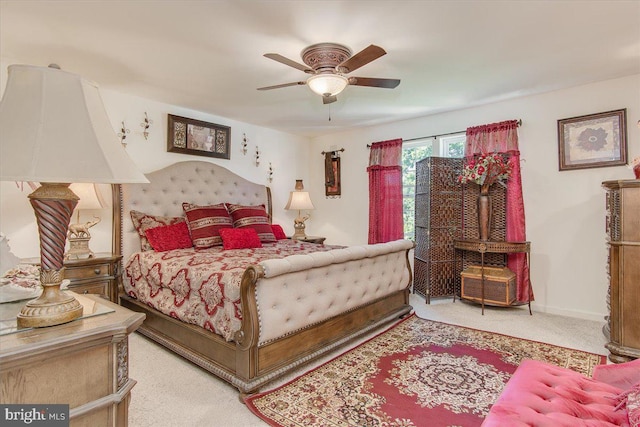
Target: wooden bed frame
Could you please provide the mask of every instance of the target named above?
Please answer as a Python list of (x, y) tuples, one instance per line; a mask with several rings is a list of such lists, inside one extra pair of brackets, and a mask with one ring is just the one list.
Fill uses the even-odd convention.
[[(263, 385), (361, 336), (410, 312), (409, 289), (412, 279), (408, 255), (414, 242), (402, 240), (384, 244), (359, 246), (322, 252), (323, 256), (297, 255), (279, 260), (269, 260), (248, 268), (244, 273), (241, 284), (242, 328), (236, 333), (234, 342), (228, 342), (220, 336), (197, 326), (184, 323), (164, 314), (124, 294), (121, 289), (120, 304), (129, 309), (147, 314), (139, 332), (235, 386), (243, 393), (254, 393)], [(205, 205), (223, 202), (252, 205), (265, 204), (271, 216), (271, 195), (268, 187), (252, 183), (213, 163), (188, 160), (146, 175), (151, 184), (114, 185), (114, 252), (122, 256), (125, 265), (130, 254), (139, 250), (139, 238), (130, 220), (129, 210), (134, 209), (154, 215), (182, 216), (182, 201)], [(304, 303), (286, 304), (297, 299)]]

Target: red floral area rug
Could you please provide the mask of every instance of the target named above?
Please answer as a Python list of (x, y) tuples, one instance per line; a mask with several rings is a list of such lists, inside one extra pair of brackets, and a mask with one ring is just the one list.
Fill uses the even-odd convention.
[(534, 359), (569, 368), (591, 377), (593, 367), (606, 361), (604, 356), (533, 341), (422, 319), (412, 315), (389, 329), (315, 369), (274, 390), (246, 398), (246, 405), (258, 416), (272, 426), (292, 427), (305, 426), (321, 427), (410, 426), (479, 426), (516, 368), (523, 359)]

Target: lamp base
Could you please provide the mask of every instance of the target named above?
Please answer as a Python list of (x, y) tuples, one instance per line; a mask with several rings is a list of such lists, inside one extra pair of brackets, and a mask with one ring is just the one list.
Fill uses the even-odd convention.
[(291, 238), (295, 240), (298, 239), (304, 239), (307, 237), (305, 231), (305, 227), (306, 229), (304, 222), (295, 222), (294, 225), (294, 234)]
[(89, 243), (90, 237), (68, 237), (69, 245), (69, 251), (65, 255), (65, 259), (70, 259), (93, 258), (94, 254), (89, 247)]
[(28, 302), (17, 317), (17, 324), (19, 328), (52, 326), (68, 322), (80, 317), (83, 312), (83, 307), (74, 297), (60, 290), (61, 283), (64, 277), (64, 252), (66, 235), (72, 212), (77, 203), (78, 197), (68, 188), (70, 184), (56, 183), (43, 183), (35, 191), (28, 196), (30, 200), (35, 213), (40, 238), (41, 262), (40, 282), (43, 287), (43, 293), (36, 299)]
[[(20, 313), (17, 317), (17, 324), (18, 328), (44, 327), (57, 325), (69, 322), (82, 316), (83, 308), (81, 304), (73, 297), (60, 289), (62, 275), (64, 268), (60, 270), (50, 270), (41, 272), (41, 280), (43, 288), (43, 292), (37, 299), (30, 301), (22, 308)], [(44, 283), (50, 281), (54, 283)]]

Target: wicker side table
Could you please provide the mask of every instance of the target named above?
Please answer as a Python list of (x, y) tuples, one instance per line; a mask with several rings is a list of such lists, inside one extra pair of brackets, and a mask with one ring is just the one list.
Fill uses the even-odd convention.
[[(484, 276), (485, 258), (485, 253), (496, 253), (500, 254), (519, 253), (525, 253), (527, 258), (527, 264), (530, 268), (530, 242), (484, 241), (476, 239), (462, 239), (460, 240), (454, 240), (454, 247), (456, 250), (476, 252), (480, 254), (481, 264), (481, 296), (482, 314), (484, 314), (484, 284), (485, 280)], [(529, 281), (528, 298), (528, 306), (530, 315), (532, 314), (531, 307), (531, 294), (530, 283)], [(455, 292), (454, 294), (454, 302), (455, 300)]]

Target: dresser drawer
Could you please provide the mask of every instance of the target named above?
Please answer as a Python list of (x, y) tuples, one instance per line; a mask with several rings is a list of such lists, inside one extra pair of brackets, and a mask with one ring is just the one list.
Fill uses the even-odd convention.
[(100, 296), (106, 299), (109, 299), (109, 288), (110, 280), (106, 280), (102, 281), (95, 281), (84, 284), (75, 285), (70, 283), (67, 290), (72, 291), (78, 294), (95, 294)]
[(66, 266), (64, 277), (71, 280), (88, 279), (94, 278), (105, 277), (110, 276), (110, 264), (98, 264), (85, 266), (71, 267)]

